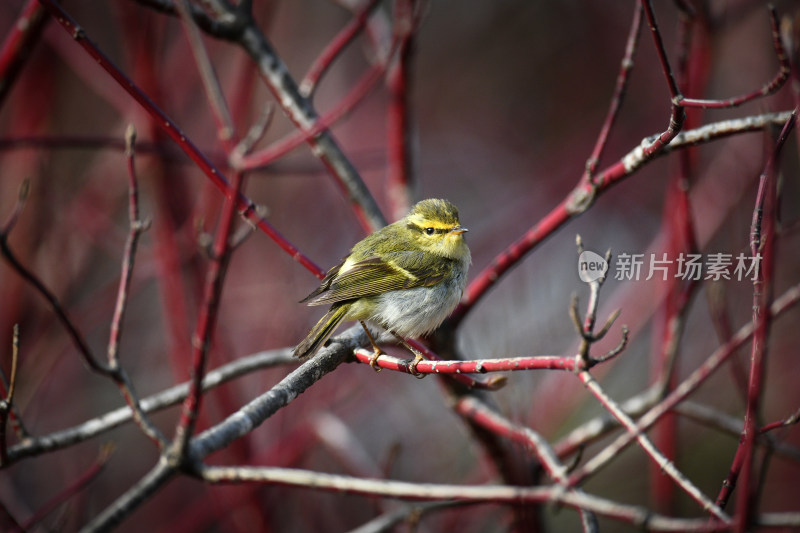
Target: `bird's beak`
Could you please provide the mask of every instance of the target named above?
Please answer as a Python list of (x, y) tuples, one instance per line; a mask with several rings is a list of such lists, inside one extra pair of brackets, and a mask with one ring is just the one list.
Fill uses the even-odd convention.
[(449, 233), (451, 234), (458, 235), (469, 231), (467, 227), (457, 226), (452, 229), (451, 229)]

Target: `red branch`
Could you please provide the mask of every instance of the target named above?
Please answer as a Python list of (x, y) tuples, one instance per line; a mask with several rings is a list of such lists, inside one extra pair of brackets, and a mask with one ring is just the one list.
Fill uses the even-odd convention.
[[(120, 70), (108, 58), (87, 36), (83, 29), (78, 25), (58, 3), (53, 0), (39, 0), (42, 4), (79, 45), (131, 96), (135, 99), (163, 130), (183, 150), (214, 185), (226, 195), (234, 193), (232, 187), (224, 176), (166, 114)], [(241, 212), (240, 214), (252, 222), (290, 256), (320, 279), (324, 277), (325, 272), (302, 253), (267, 221), (257, 213), (255, 204), (243, 195), (237, 192), (236, 198), (236, 206)]]
[[(772, 295), (774, 255), (775, 221), (777, 197), (776, 173), (781, 150), (788, 136), (794, 128), (796, 117), (796, 110), (785, 125), (760, 177), (751, 227), (751, 254), (753, 258), (761, 257), (760, 266), (753, 288), (753, 323), (755, 328), (752, 340), (750, 371), (744, 427), (736, 457), (741, 456), (741, 487), (737, 496), (737, 530), (743, 532), (750, 529), (751, 518), (755, 513), (758, 493), (753, 473), (753, 463), (765, 369), (768, 337), (772, 318), (770, 311)], [(734, 482), (724, 485), (723, 490), (735, 487), (736, 472), (732, 467), (729, 477)]]
[(299, 86), (300, 92), (307, 98), (312, 96), (320, 80), (332, 65), (335, 60), (342, 52), (363, 30), (372, 13), (378, 4), (380, 0), (371, 0), (361, 8), (350, 21), (328, 44), (312, 64)]
[(234, 221), (236, 198), (240, 196), (240, 190), (244, 179), (242, 173), (236, 172), (234, 176), (234, 189), (226, 198), (212, 250), (212, 255), (206, 276), (202, 303), (200, 307), (198, 321), (192, 339), (192, 368), (189, 393), (184, 401), (181, 418), (176, 431), (175, 444), (181, 458), (186, 458), (185, 454), (197, 420), (202, 394), (202, 382), (205, 375), (208, 354), (215, 326), (225, 274), (231, 255), (230, 236)]
[(599, 134), (592, 152), (586, 164), (584, 180), (588, 180), (594, 173), (607, 143), (610, 131), (619, 113), (626, 91), (629, 75), (633, 67), (633, 59), (637, 46), (639, 37), (643, 11), (641, 5), (637, 5), (634, 12), (624, 53), (608, 112)]
[[(419, 374), (457, 374), (528, 370), (562, 370), (571, 371), (584, 370), (584, 365), (580, 356), (536, 356), (505, 358), (472, 360), (424, 360), (419, 362), (416, 369)], [(406, 373), (412, 373), (408, 366), (408, 360), (393, 357), (383, 354), (376, 363), (378, 367)], [(356, 357), (360, 362), (369, 364), (373, 353), (362, 349), (355, 352)], [(426, 356), (430, 355), (429, 351)]]
[(747, 94), (731, 98), (714, 100), (704, 99), (680, 98), (680, 104), (685, 107), (693, 107), (707, 109), (715, 109), (736, 107), (756, 99), (770, 95), (782, 87), (789, 77), (791, 69), (790, 60), (781, 40), (778, 18), (774, 5), (768, 5), (772, 37), (776, 55), (779, 62), (779, 68), (774, 78), (759, 89)]
[(394, 4), (395, 33), (398, 41), (398, 52), (396, 60), (390, 67), (387, 78), (387, 85), (389, 92), (389, 101), (387, 107), (387, 173), (386, 182), (387, 194), (393, 218), (399, 219), (408, 211), (411, 201), (411, 196), (409, 184), (412, 180), (411, 139), (410, 112), (409, 108), (410, 98), (410, 88), (411, 64), (414, 52), (414, 31), (416, 24), (414, 0), (396, 0)]
[(13, 24), (0, 49), (0, 105), (4, 101), (13, 86), (33, 47), (40, 39), (41, 34), (48, 20), (42, 7), (37, 0), (28, 0), (17, 19)]

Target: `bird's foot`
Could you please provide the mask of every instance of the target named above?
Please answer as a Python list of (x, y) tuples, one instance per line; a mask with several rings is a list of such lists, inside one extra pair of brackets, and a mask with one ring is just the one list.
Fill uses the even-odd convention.
[(369, 361), (369, 365), (377, 372), (379, 372), (383, 369), (377, 365), (378, 358), (382, 355), (384, 355), (384, 353), (380, 348), (374, 347), (373, 354)]
[(409, 370), (412, 375), (419, 379), (423, 379), (426, 375), (417, 371), (417, 364), (424, 359), (422, 355), (414, 350), (415, 355), (415, 359), (408, 365)]

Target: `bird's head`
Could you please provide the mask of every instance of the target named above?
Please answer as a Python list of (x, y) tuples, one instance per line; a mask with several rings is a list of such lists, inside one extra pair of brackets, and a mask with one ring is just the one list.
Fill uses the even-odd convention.
[(469, 260), (469, 251), (463, 235), (468, 229), (460, 225), (458, 210), (456, 206), (446, 200), (438, 199), (426, 199), (417, 203), (403, 220), (407, 229), (411, 231), (411, 236), (414, 242), (423, 250), (453, 259)]

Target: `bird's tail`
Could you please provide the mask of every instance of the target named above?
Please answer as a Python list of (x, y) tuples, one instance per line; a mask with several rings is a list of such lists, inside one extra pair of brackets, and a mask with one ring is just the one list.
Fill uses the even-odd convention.
[(311, 330), (304, 340), (297, 345), (293, 352), (293, 356), (300, 358), (313, 355), (325, 342), (331, 335), (345, 316), (349, 307), (348, 305), (334, 305), (330, 309), (318, 322)]

